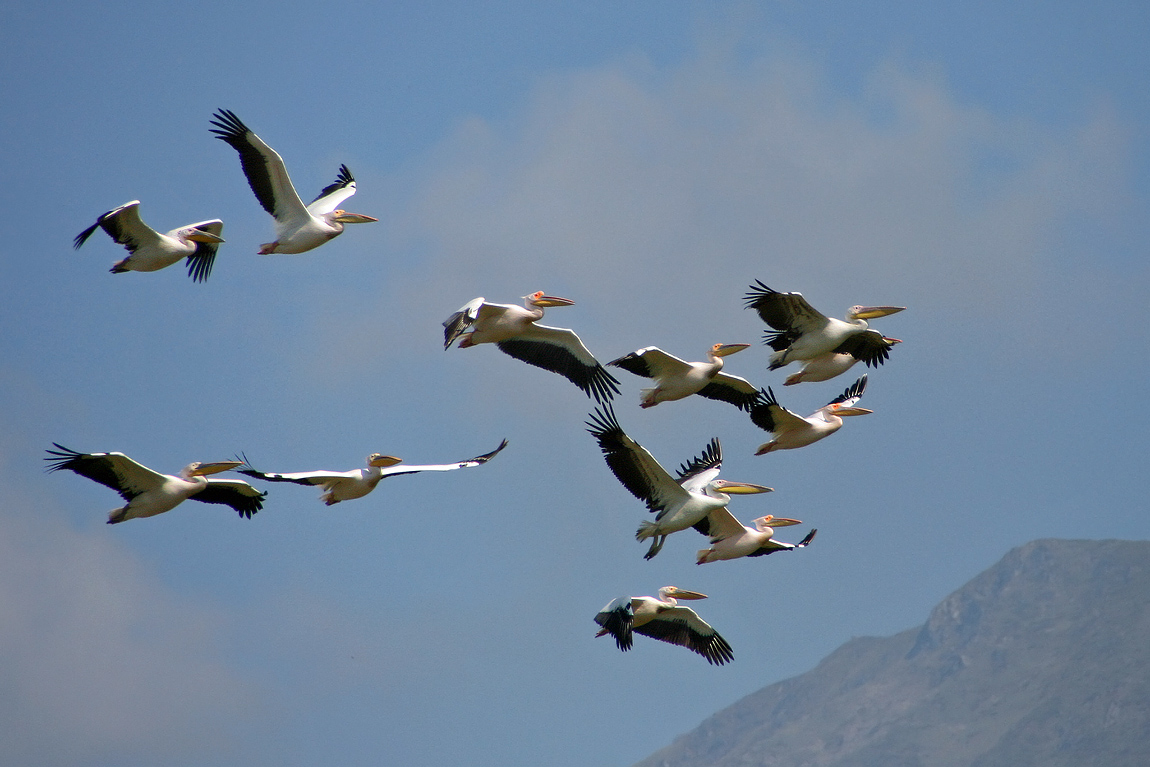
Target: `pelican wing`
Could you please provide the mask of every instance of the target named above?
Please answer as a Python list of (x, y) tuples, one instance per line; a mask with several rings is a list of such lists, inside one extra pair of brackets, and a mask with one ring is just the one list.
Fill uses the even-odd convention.
[(531, 324), (516, 338), (500, 341), (496, 345), (505, 353), (527, 363), (562, 375), (599, 403), (611, 400), (619, 392), (617, 380), (598, 362), (572, 330), (536, 324)]
[(817, 528), (813, 528), (798, 544), (790, 544), (783, 542), (777, 542), (772, 539), (755, 551), (745, 556), (754, 557), (769, 555), (777, 551), (786, 550), (793, 550), (806, 547), (814, 538), (817, 533)]
[(587, 424), (589, 431), (597, 440), (609, 467), (625, 488), (637, 498), (644, 501), (650, 511), (661, 512), (677, 501), (685, 501), (689, 494), (644, 448), (629, 437), (619, 426), (612, 408), (607, 405), (592, 413)]
[(766, 390), (760, 390), (756, 399), (749, 412), (751, 421), (762, 429), (769, 432), (779, 432), (807, 426), (806, 420), (785, 408), (778, 403), (770, 387)]
[(125, 247), (129, 253), (133, 253), (142, 246), (159, 243), (160, 234), (143, 222), (138, 213), (139, 200), (127, 203), (101, 215), (93, 225), (79, 234), (74, 241), (74, 248), (80, 248), (97, 228), (102, 228), (116, 243)]
[(749, 410), (756, 399), (757, 389), (748, 381), (740, 377), (719, 372), (712, 380), (698, 392), (700, 396), (733, 404), (741, 410)]
[(57, 450), (48, 450), (49, 471), (69, 470), (93, 480), (118, 492), (125, 501), (130, 501), (138, 495), (158, 487), (165, 481), (166, 476), (148, 468), (119, 452), (88, 454), (82, 454), (56, 443), (52, 443)]
[(840, 395), (823, 407), (829, 407), (836, 404), (840, 404), (844, 407), (851, 407), (860, 399), (867, 385), (867, 375), (865, 374), (858, 379)]
[(754, 308), (766, 324), (778, 331), (787, 332), (791, 331), (801, 334), (819, 331), (829, 323), (828, 318), (808, 303), (801, 293), (794, 292), (784, 293), (772, 289), (756, 279), (756, 284), (750, 287), (750, 291), (745, 296), (746, 308)]
[(428, 471), (447, 471), (478, 466), (485, 463), (496, 455), (507, 446), (508, 442), (505, 438), (495, 450), (476, 457), (459, 462), (439, 465), (409, 465), (399, 464), (381, 469), (383, 478), (405, 474), (410, 474)]
[(837, 353), (849, 354), (858, 360), (863, 361), (868, 367), (876, 367), (889, 358), (889, 351), (895, 344), (877, 331), (872, 329), (868, 329), (849, 336), (833, 351)]
[(245, 468), (237, 468), (236, 471), (247, 476), (271, 482), (288, 482), (303, 485), (324, 485), (340, 479), (358, 479), (361, 475), (361, 469), (344, 472), (339, 472), (323, 470), (292, 473), (266, 473), (256, 470), (248, 464), (245, 459)]
[(599, 634), (610, 634), (615, 640), (620, 650), (625, 651), (631, 649), (633, 642), (632, 628), (633, 622), (633, 617), (630, 597), (625, 596), (615, 599), (601, 610), (593, 620), (603, 628)]
[(693, 526), (696, 530), (710, 538), (710, 543), (714, 544), (733, 535), (737, 535), (745, 531), (745, 526), (736, 519), (726, 506), (712, 510), (703, 520)]
[(483, 297), (479, 297), (467, 303), (442, 323), (445, 329), (445, 341), (444, 346), (445, 350), (449, 348), (451, 343), (475, 323), (482, 308), (486, 306)]
[[(188, 274), (194, 281), (199, 282), (205, 281), (210, 275), (219, 245), (219, 243), (196, 243), (196, 248), (193, 254), (187, 257), (185, 262), (188, 269)], [(223, 228), (223, 222), (217, 219), (194, 223), (184, 228), (192, 228), (220, 236)]]
[(704, 487), (718, 476), (723, 458), (720, 442), (716, 437), (712, 439), (701, 455), (687, 463), (681, 464), (677, 479), (680, 485), (688, 492), (703, 492)]
[(261, 509), (266, 493), (261, 492), (245, 481), (234, 479), (220, 479), (208, 476), (208, 486), (190, 497), (194, 500), (209, 503), (227, 505), (234, 509), (242, 517), (249, 518)]
[(281, 224), (296, 220), (308, 218), (309, 214), (293, 185), (280, 155), (255, 134), (230, 110), (219, 109), (213, 116), (212, 125), (218, 126), (210, 131), (234, 148), (239, 154), (242, 168), (252, 190), (263, 208)]
[(681, 606), (676, 606), (660, 612), (652, 621), (633, 627), (633, 631), (666, 642), (685, 647), (703, 656), (713, 665), (721, 665), (733, 659), (733, 652), (729, 644), (708, 624), (689, 608)]
[(619, 367), (641, 377), (657, 379), (669, 376), (683, 376), (691, 369), (689, 363), (663, 351), (656, 347), (645, 347), (608, 363), (608, 365)]
[(336, 210), (344, 200), (355, 194), (356, 190), (356, 183), (350, 171), (346, 165), (341, 164), (335, 181), (323, 189), (320, 193), (307, 207), (308, 212), (314, 215), (319, 216)]

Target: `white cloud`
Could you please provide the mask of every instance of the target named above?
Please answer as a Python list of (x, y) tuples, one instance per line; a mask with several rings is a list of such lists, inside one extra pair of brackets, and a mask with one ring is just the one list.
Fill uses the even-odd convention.
[(0, 740), (4, 740), (5, 758), (14, 764), (51, 764), (143, 761), (157, 765), (204, 750), (210, 752), (228, 748), (232, 720), (241, 719), (257, 697), (254, 688), (225, 663), (217, 641), (222, 619), (211, 609), (174, 594), (156, 583), (154, 575), (121, 545), (104, 536), (76, 531), (41, 503), (4, 491), (0, 516)]

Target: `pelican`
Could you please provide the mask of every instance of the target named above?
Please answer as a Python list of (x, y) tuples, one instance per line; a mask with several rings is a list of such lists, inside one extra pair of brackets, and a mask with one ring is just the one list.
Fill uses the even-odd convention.
[(328, 506), (347, 500), (363, 497), (370, 493), (383, 478), (426, 471), (447, 471), (478, 466), (485, 463), (499, 453), (508, 444), (506, 438), (495, 450), (468, 460), (443, 465), (401, 465), (401, 458), (374, 453), (366, 457), (367, 467), (346, 472), (318, 471), (282, 474), (259, 472), (245, 462), (239, 473), (255, 478), (275, 482), (290, 482), (303, 485), (321, 485), (324, 491), (320, 498)]
[(874, 411), (853, 406), (861, 397), (868, 381), (865, 373), (841, 395), (805, 419), (781, 406), (770, 389), (759, 392), (759, 400), (751, 407), (750, 418), (756, 425), (772, 434), (774, 438), (757, 449), (756, 456), (776, 450), (800, 448), (833, 434), (843, 425), (842, 417), (868, 414)]
[(242, 517), (250, 518), (262, 508), (262, 502), (266, 495), (242, 480), (209, 478), (208, 475), (236, 468), (240, 461), (226, 461), (211, 463), (192, 462), (174, 476), (157, 473), (119, 452), (83, 454), (54, 443), (55, 450), (48, 450), (49, 471), (69, 470), (116, 490), (128, 504), (109, 513), (108, 524), (120, 523), (130, 519), (154, 516), (171, 510), (188, 498), (208, 503), (224, 504), (232, 507)]
[(788, 551), (806, 547), (815, 537), (818, 529), (812, 529), (797, 545), (773, 540), (774, 528), (801, 524), (800, 520), (774, 517), (769, 515), (754, 520), (754, 528), (744, 526), (724, 507), (711, 512), (703, 523), (695, 527), (710, 537), (711, 547), (697, 551), (697, 564), (748, 557), (764, 556), (779, 551)]
[(572, 330), (537, 324), (547, 307), (571, 306), (575, 302), (538, 291), (524, 297), (524, 306), (488, 303), (481, 297), (472, 300), (450, 316), (443, 324), (445, 328), (445, 351), (460, 336), (458, 348), (466, 348), (484, 343), (494, 343), (505, 353), (530, 364), (562, 375), (599, 403), (611, 399), (618, 391), (618, 381), (597, 361)]
[(313, 249), (342, 233), (345, 224), (374, 222), (379, 220), (367, 215), (349, 213), (337, 207), (356, 192), (355, 180), (345, 164), (340, 166), (336, 180), (321, 191), (318, 197), (305, 207), (293, 185), (280, 155), (257, 136), (232, 111), (220, 109), (213, 116), (211, 132), (238, 151), (245, 176), (262, 207), (276, 219), (276, 241), (261, 245), (259, 254), (297, 254)]
[(637, 540), (654, 539), (644, 558), (650, 559), (657, 555), (669, 534), (697, 525), (713, 510), (727, 506), (732, 494), (753, 494), (771, 492), (772, 488), (751, 484), (717, 479), (723, 457), (718, 439), (713, 439), (701, 455), (681, 467), (676, 480), (644, 448), (629, 437), (620, 427), (611, 408), (594, 411), (587, 423), (589, 432), (597, 439), (608, 466), (628, 491), (646, 503), (649, 510), (657, 513), (655, 522), (643, 521), (636, 534)]
[(134, 200), (102, 214), (93, 225), (81, 232), (74, 240), (74, 248), (79, 249), (98, 228), (103, 228), (116, 243), (124, 246), (131, 255), (114, 264), (110, 271), (115, 274), (130, 271), (147, 272), (161, 270), (185, 257), (189, 275), (196, 283), (206, 280), (210, 274), (219, 244), (224, 242), (221, 236), (223, 221), (216, 219), (195, 223), (161, 234), (144, 223), (139, 215), (140, 201)]
[(756, 388), (743, 378), (722, 373), (724, 357), (748, 348), (750, 344), (734, 343), (716, 343), (708, 351), (708, 362), (686, 362), (655, 347), (646, 347), (612, 361), (608, 365), (620, 367), (638, 376), (655, 379), (656, 387), (641, 389), (641, 408), (650, 408), (662, 402), (681, 399), (695, 393), (707, 398), (728, 402), (744, 410), (748, 409), (755, 398)]
[[(829, 380), (847, 371), (860, 360), (851, 354), (840, 352), (829, 352), (818, 356), (806, 362), (798, 373), (791, 374), (785, 381), (783, 385), (788, 386), (804, 382), (813, 382)], [(901, 340), (884, 336), (883, 340), (891, 346), (901, 342)]]
[(706, 595), (669, 586), (659, 588), (658, 597), (644, 596), (617, 598), (603, 608), (593, 619), (601, 626), (595, 637), (611, 634), (621, 651), (627, 651), (633, 646), (632, 631), (637, 632), (659, 640), (684, 647), (703, 656), (711, 665), (722, 665), (734, 658), (730, 644), (691, 609), (677, 604), (677, 599), (690, 600), (705, 599)]
[(769, 370), (777, 369), (797, 360), (808, 361), (830, 352), (849, 354), (871, 366), (877, 366), (887, 359), (894, 339), (888, 339), (876, 331), (868, 329), (867, 320), (903, 311), (905, 307), (883, 306), (855, 306), (848, 310), (845, 321), (829, 318), (812, 307), (800, 293), (780, 293), (757, 280), (745, 297), (746, 308), (754, 308), (764, 322), (778, 332), (766, 334), (764, 342), (775, 350), (770, 359)]

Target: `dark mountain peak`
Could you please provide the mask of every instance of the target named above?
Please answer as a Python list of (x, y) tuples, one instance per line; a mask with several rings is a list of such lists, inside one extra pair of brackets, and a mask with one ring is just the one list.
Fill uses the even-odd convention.
[(806, 765), (832, 767), (946, 767), (1150, 765), (1150, 542), (1038, 540), (1009, 551), (999, 562), (944, 599), (922, 627), (884, 638), (867, 637), (851, 639), (804, 675), (769, 686), (741, 700), (641, 764), (647, 767)]

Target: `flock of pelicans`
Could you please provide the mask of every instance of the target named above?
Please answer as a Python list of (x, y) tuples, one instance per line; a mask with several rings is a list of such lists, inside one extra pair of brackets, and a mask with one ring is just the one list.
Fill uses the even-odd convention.
[[(723, 453), (717, 438), (673, 476), (620, 427), (611, 404), (620, 382), (592, 355), (572, 330), (538, 324), (547, 308), (573, 305), (572, 301), (538, 292), (525, 296), (523, 306), (474, 299), (449, 316), (444, 323), (444, 349), (492, 343), (507, 355), (563, 376), (598, 403), (587, 424), (614, 476), (656, 516), (640, 525), (635, 538), (652, 541), (644, 558), (656, 557), (669, 534), (692, 528), (709, 537), (709, 547), (698, 551), (697, 564), (802, 549), (814, 539), (814, 528), (797, 545), (774, 540), (774, 528), (802, 524), (799, 520), (764, 515), (745, 527), (727, 508), (732, 495), (770, 492), (771, 487), (719, 479)], [(211, 476), (230, 469), (260, 481), (322, 486), (321, 500), (328, 505), (365, 496), (385, 477), (428, 471), (446, 471), (483, 465), (506, 447), (506, 439), (491, 452), (459, 462), (433, 465), (404, 465), (400, 458), (373, 453), (364, 469), (269, 474), (252, 468), (244, 455), (230, 461), (189, 464), (175, 476), (157, 473), (121, 453), (79, 453), (55, 443), (47, 459), (50, 471), (68, 469), (117, 491), (127, 504), (109, 513), (108, 524), (166, 513), (187, 499), (227, 505), (247, 519), (260, 510), (266, 494), (245, 481)], [(687, 362), (655, 347), (642, 348), (607, 364), (653, 381), (654, 386), (640, 390), (643, 409), (694, 395), (726, 402), (747, 413), (751, 422), (771, 435), (755, 454), (805, 447), (838, 431), (843, 417), (871, 413), (856, 406), (868, 383), (865, 373), (834, 400), (805, 418), (779, 405), (772, 388), (759, 389), (743, 378), (722, 372), (725, 357), (748, 348), (748, 344), (718, 343), (709, 348), (706, 362)], [(867, 320), (902, 311), (902, 306), (853, 306), (842, 321), (822, 315), (798, 293), (779, 292), (756, 280), (744, 300), (770, 328), (763, 341), (772, 348), (770, 371), (798, 362), (803, 364), (783, 385), (823, 381), (839, 376), (858, 362), (877, 368), (898, 341), (869, 328)], [(341, 234), (345, 224), (377, 221), (336, 207), (357, 191), (352, 173), (342, 164), (334, 181), (306, 206), (296, 192), (281, 157), (227, 109), (216, 112), (211, 132), (237, 150), (244, 174), (259, 203), (275, 219), (276, 239), (260, 246), (259, 254), (306, 252)], [(110, 271), (156, 271), (184, 259), (194, 281), (207, 280), (222, 238), (223, 222), (213, 218), (160, 234), (141, 221), (136, 200), (104, 213), (75, 239), (77, 249), (100, 227), (130, 253)], [(619, 597), (594, 616), (601, 636), (611, 634), (621, 650), (631, 649), (633, 631), (690, 649), (717, 665), (734, 658), (730, 645), (692, 610), (677, 601), (704, 599), (704, 594), (666, 586), (655, 596)]]

